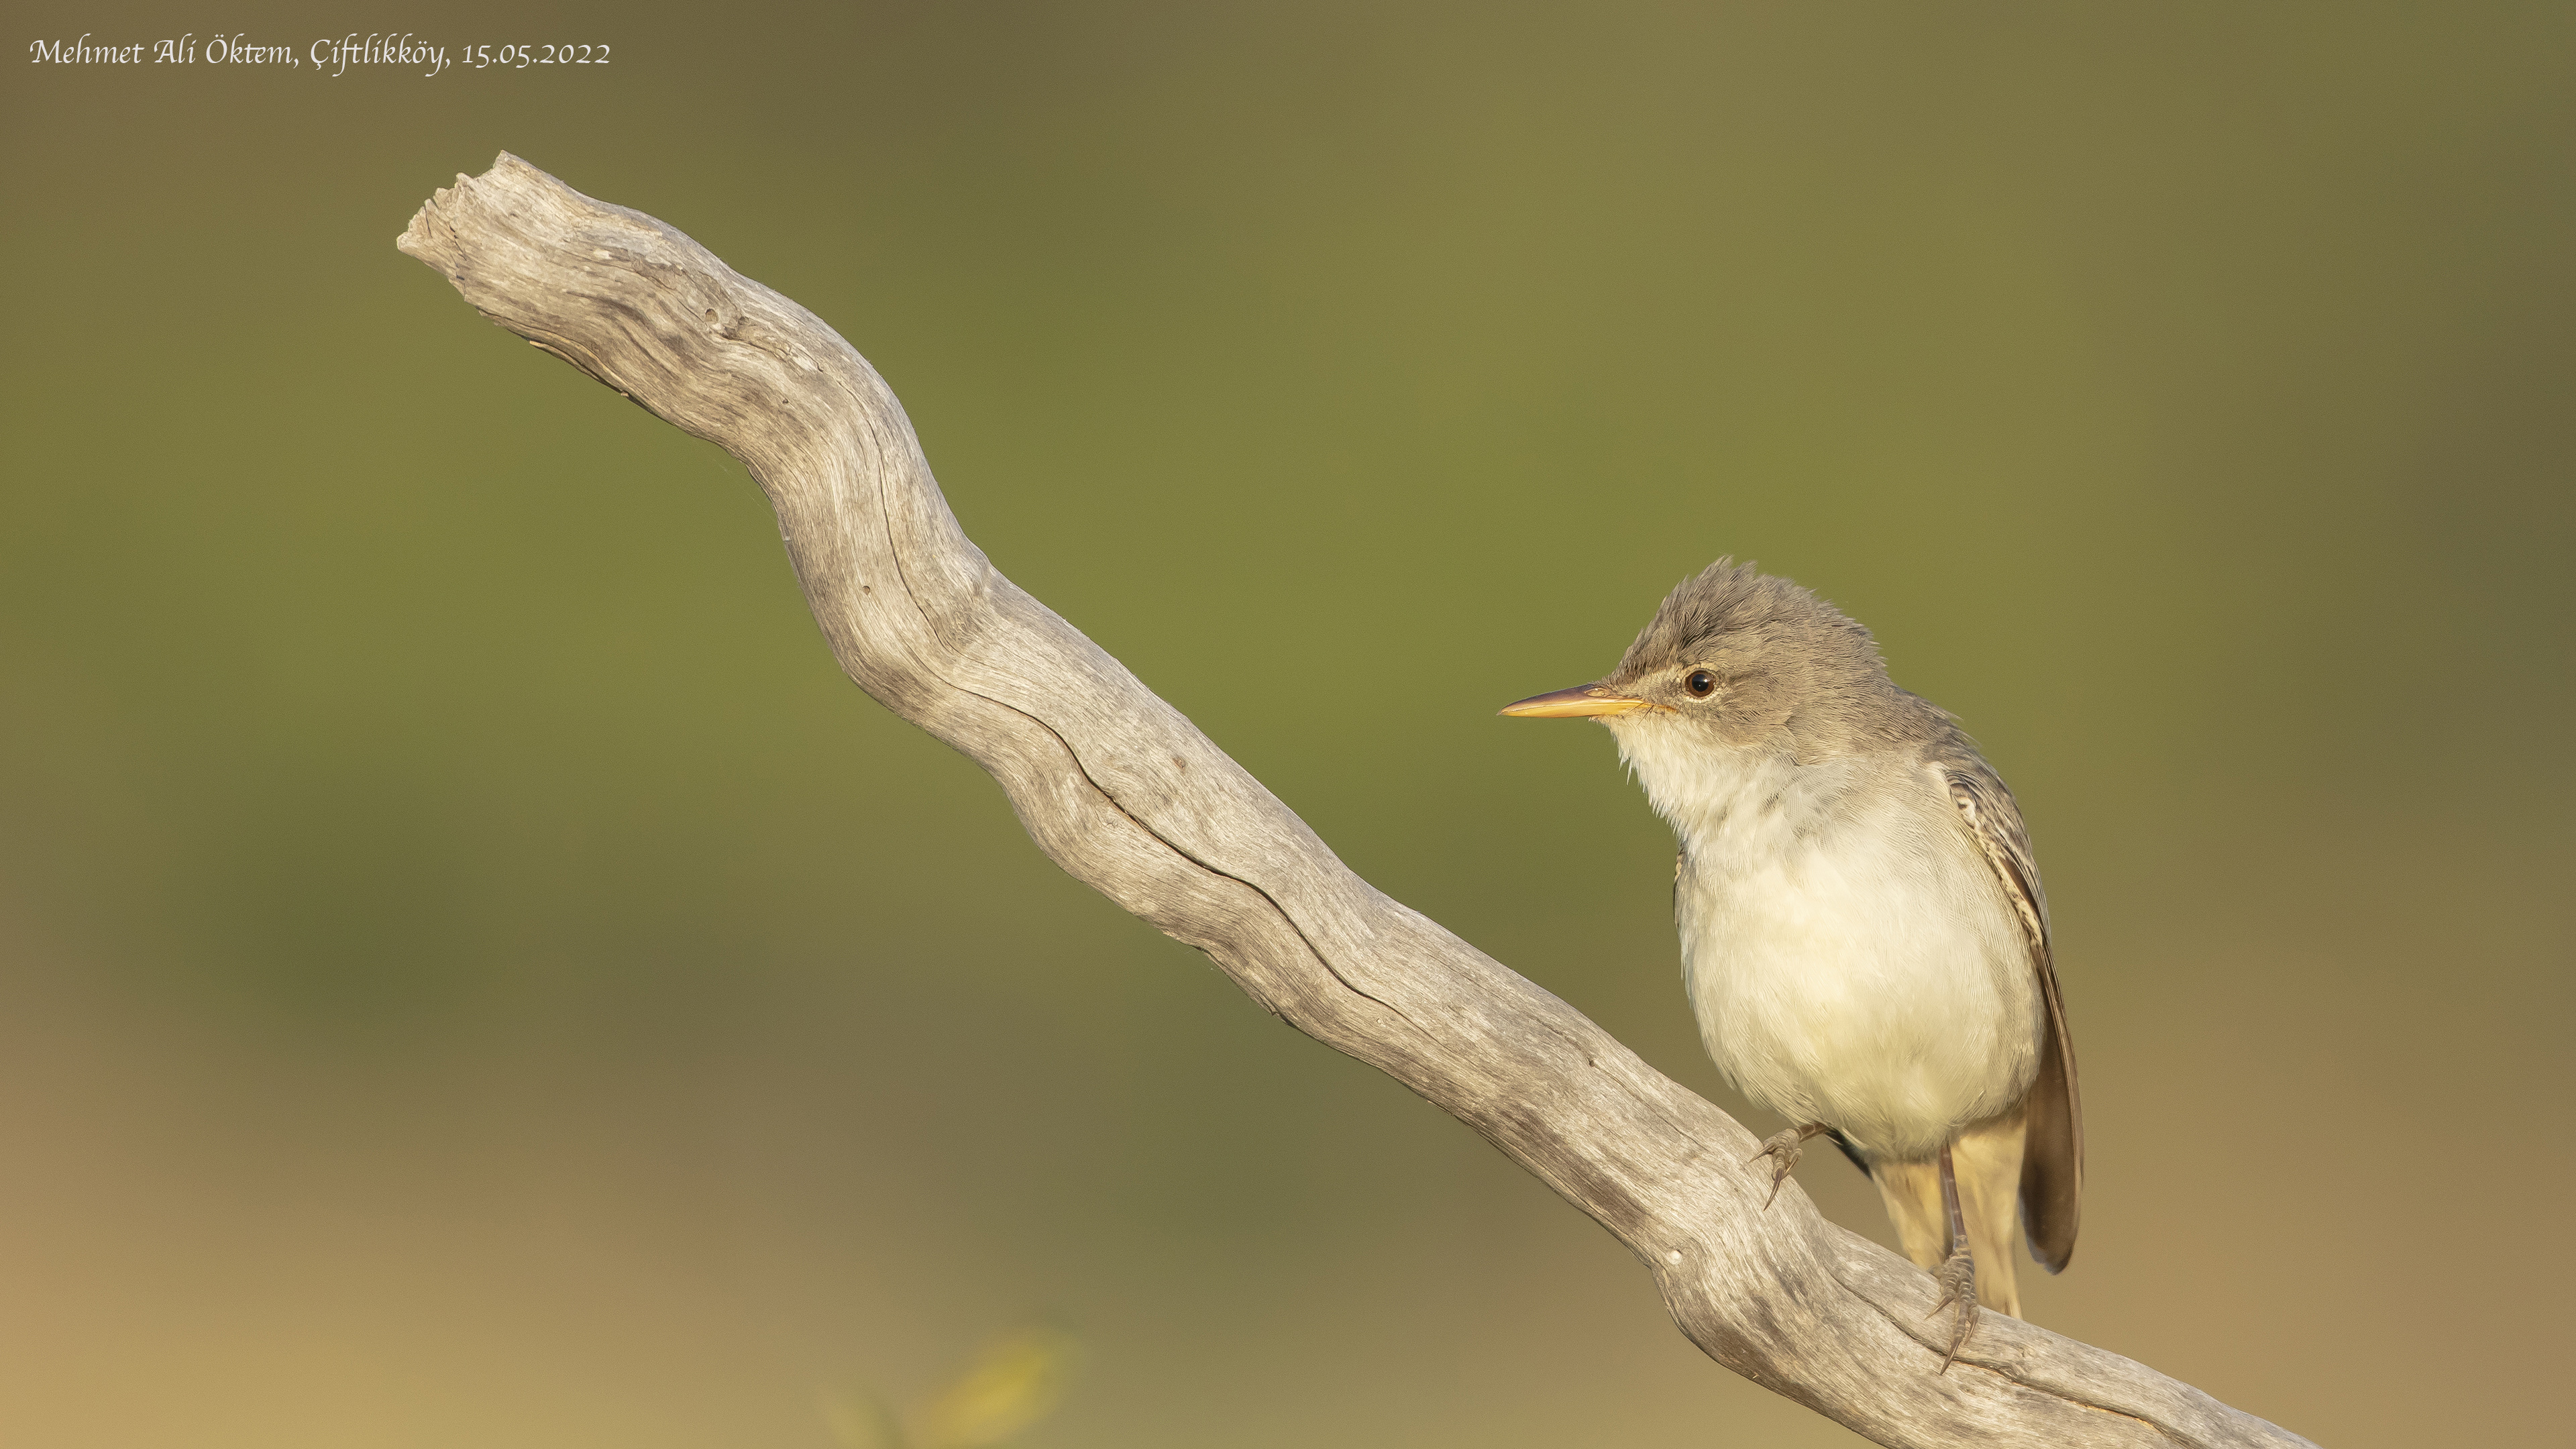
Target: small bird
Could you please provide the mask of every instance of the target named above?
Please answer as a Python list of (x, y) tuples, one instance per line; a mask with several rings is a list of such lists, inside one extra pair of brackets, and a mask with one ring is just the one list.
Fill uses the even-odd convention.
[(2013, 795), (1948, 713), (1893, 683), (1868, 631), (1807, 589), (1723, 559), (1675, 588), (1606, 679), (1509, 704), (1505, 716), (1593, 718), (1608, 727), (1653, 807), (1677, 832), (1675, 904), (1684, 980), (1707, 1048), (1732, 1085), (1791, 1123), (1747, 1163), (1770, 1159), (1772, 1199), (1812, 1136), (1828, 1135), (1874, 1179), (1910, 1259), (1930, 1271), (1957, 1314), (1943, 1372), (1970, 1337), (1979, 1304), (2019, 1317), (2013, 1238), (2016, 1204), (2032, 1257), (2052, 1274), (2067, 1265), (2077, 1235), (2083, 1151), (2076, 1069), (2052, 959), (2046, 899)]

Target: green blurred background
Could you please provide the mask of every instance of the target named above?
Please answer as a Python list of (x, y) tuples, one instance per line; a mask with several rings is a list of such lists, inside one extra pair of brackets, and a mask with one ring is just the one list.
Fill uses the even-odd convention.
[[(929, 1395), (997, 1332), (1061, 1323), (1081, 1363), (1029, 1446), (1834, 1445), (1855, 1440), (1700, 1358), (1611, 1239), (1423, 1101), (1263, 1015), (1205, 963), (1056, 873), (973, 766), (883, 713), (835, 673), (742, 468), (491, 326), (391, 241), (432, 188), (510, 148), (588, 193), (658, 215), (835, 324), (900, 390), (962, 521), (998, 564), (1193, 716), (1375, 882), (1553, 990), (1723, 1105), (1676, 983), (1667, 841), (1595, 729), (1496, 720), (1501, 701), (1595, 677), (1676, 578), (1727, 552), (1811, 584), (1877, 630), (1899, 680), (1961, 714), (2022, 797), (2048, 879), (2091, 1118), (2087, 1233), (2070, 1272), (2029, 1289), (2032, 1316), (2334, 1445), (2545, 1441), (2569, 1344), (2570, 701), (2571, 381), (2576, 381), (2576, 8), (2537, 5), (983, 5), (740, 9), (61, 6), (23, 12), (12, 38), (151, 40), (217, 21), (280, 44), (395, 23), (438, 43), (609, 42), (608, 69), (351, 73), (20, 65), (6, 93), (7, 481), (0, 495), (0, 1439), (34, 1446), (831, 1446), (829, 1401)], [(1887, 1241), (1874, 1193), (1829, 1153), (1800, 1174), (1832, 1217)]]

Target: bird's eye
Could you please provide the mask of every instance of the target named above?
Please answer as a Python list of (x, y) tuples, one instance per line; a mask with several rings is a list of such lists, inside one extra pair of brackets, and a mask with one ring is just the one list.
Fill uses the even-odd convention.
[(1697, 670), (1690, 673), (1685, 680), (1685, 685), (1689, 693), (1695, 697), (1706, 697), (1712, 693), (1716, 686), (1716, 680), (1713, 674), (1706, 670)]

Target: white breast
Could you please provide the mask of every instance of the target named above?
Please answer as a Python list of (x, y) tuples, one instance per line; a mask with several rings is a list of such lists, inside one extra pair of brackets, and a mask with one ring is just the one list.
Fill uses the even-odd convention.
[(1673, 722), (1650, 718), (1614, 724), (1624, 756), (1685, 845), (1676, 903), (1686, 984), (1711, 1056), (1745, 1095), (1797, 1122), (1836, 1126), (1865, 1153), (1904, 1160), (1928, 1159), (1961, 1125), (2010, 1109), (2035, 1075), (2042, 1007), (2027, 943), (1986, 860), (1934, 777), (1909, 760), (1869, 755), (1801, 766), (1786, 756), (1717, 748)]

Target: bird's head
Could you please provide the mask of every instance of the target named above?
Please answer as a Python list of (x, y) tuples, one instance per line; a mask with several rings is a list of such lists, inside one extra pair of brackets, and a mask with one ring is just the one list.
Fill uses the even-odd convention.
[(1868, 631), (1811, 591), (1723, 558), (1672, 591), (1611, 673), (1595, 683), (1520, 700), (1500, 712), (1517, 717), (1591, 717), (1612, 728), (1630, 755), (1651, 737), (1658, 743), (1788, 753), (1806, 763), (1864, 750), (1896, 724), (1895, 691)]

